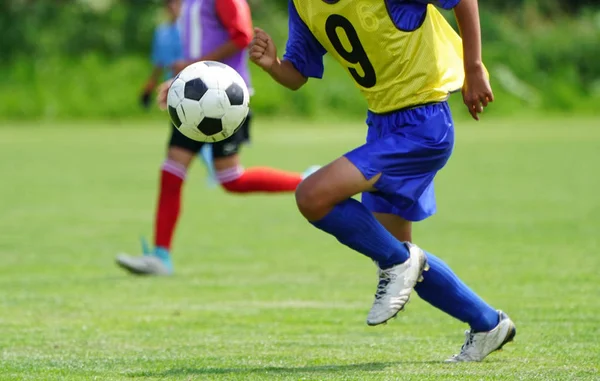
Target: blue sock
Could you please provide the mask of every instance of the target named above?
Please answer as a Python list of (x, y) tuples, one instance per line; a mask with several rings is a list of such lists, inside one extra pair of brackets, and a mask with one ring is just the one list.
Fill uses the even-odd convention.
[(382, 269), (388, 268), (406, 261), (409, 257), (409, 252), (405, 245), (392, 236), (375, 218), (365, 206), (355, 199), (349, 199), (335, 206), (332, 211), (319, 221), (310, 222), (316, 227), (334, 236), (343, 244), (376, 261)]
[(469, 324), (473, 332), (483, 332), (490, 331), (498, 325), (499, 321), (499, 313), (490, 306), (476, 294), (464, 283), (455, 274), (443, 261), (428, 252), (427, 256), (430, 269), (423, 273), (424, 280), (416, 285), (415, 290), (421, 298), (437, 308), (459, 320)]

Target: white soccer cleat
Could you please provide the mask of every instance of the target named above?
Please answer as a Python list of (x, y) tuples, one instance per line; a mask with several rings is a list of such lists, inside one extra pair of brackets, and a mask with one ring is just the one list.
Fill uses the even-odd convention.
[(414, 244), (406, 242), (405, 244), (409, 250), (410, 256), (408, 260), (401, 264), (396, 265), (388, 269), (378, 269), (379, 281), (373, 305), (367, 317), (367, 324), (373, 326), (381, 324), (396, 316), (404, 307), (408, 303), (411, 294), (417, 282), (422, 280), (422, 272), (429, 269), (424, 251)]
[(498, 310), (499, 318), (499, 322), (497, 326), (489, 332), (471, 333), (470, 329), (465, 332), (466, 339), (459, 353), (446, 360), (446, 362), (477, 362), (481, 361), (492, 352), (499, 350), (507, 343), (512, 341), (516, 334), (516, 328), (514, 324), (504, 312)]
[(153, 255), (133, 256), (122, 254), (116, 257), (116, 262), (119, 266), (133, 274), (142, 275), (170, 275), (172, 272), (172, 268), (168, 263), (164, 263), (161, 259)]

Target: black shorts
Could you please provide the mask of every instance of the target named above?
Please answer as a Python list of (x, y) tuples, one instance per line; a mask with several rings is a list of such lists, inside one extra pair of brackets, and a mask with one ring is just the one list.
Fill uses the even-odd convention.
[[(250, 138), (249, 128), (250, 129), (251, 114), (248, 114), (248, 116), (236, 133), (224, 140), (214, 143), (208, 143), (214, 145), (212, 150), (214, 158), (219, 158), (231, 156), (238, 153), (242, 144), (249, 142)], [(169, 147), (174, 146), (185, 149), (194, 153), (198, 153), (203, 145), (207, 143), (196, 141), (188, 138), (180, 132), (175, 126), (171, 124), (172, 133), (169, 142)]]

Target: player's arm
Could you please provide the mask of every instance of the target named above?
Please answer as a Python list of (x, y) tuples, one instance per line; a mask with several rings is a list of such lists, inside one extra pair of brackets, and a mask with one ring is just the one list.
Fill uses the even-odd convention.
[(163, 71), (163, 67), (165, 63), (165, 58), (162, 50), (160, 46), (159, 36), (158, 29), (154, 35), (152, 47), (152, 52), (151, 56), (153, 67), (152, 71), (145, 84), (143, 88), (142, 93), (140, 99), (141, 104), (145, 107), (149, 107), (152, 93), (156, 87), (161, 76)]
[(493, 101), (493, 95), (486, 71), (482, 62), (482, 53), (481, 34), (478, 5), (478, 0), (461, 0), (454, 8), (455, 15), (460, 31), (463, 47), (463, 56), (465, 75), (465, 83), (462, 90), (464, 102), (473, 118), (479, 120), (478, 113), (483, 112), (483, 108)]
[(148, 78), (144, 87), (144, 93), (150, 93), (155, 89), (159, 79), (163, 72), (163, 70), (162, 66), (154, 66), (149, 77)]
[(292, 90), (297, 90), (307, 82), (308, 78), (300, 73), (289, 60), (282, 60), (278, 58), (275, 45), (270, 36), (260, 28), (255, 28), (255, 35), (250, 47), (250, 59), (264, 70), (276, 81), (282, 85)]
[(288, 2), (289, 18), (289, 35), (285, 53), (283, 59), (278, 59), (277, 50), (274, 43), (269, 35), (259, 28), (255, 28), (255, 35), (250, 47), (250, 56), (251, 60), (270, 74), (272, 78), (282, 85), (292, 90), (297, 90), (305, 84), (309, 77), (322, 78), (324, 69), (323, 64), (323, 55), (327, 52), (311, 33), (299, 16), (292, 1)]
[(184, 55), (183, 43), (179, 34), (177, 36), (176, 42), (174, 42), (174, 48), (172, 61), (171, 61), (169, 66), (171, 70), (173, 75), (177, 74), (184, 69), (187, 65), (185, 60)]
[[(210, 52), (202, 56), (198, 61), (222, 61), (231, 56), (248, 47), (252, 39), (253, 31), (250, 9), (246, 1), (242, 0), (216, 0), (215, 3), (217, 17), (227, 31), (229, 36), (229, 40)], [(182, 67), (178, 67), (177, 73), (193, 62), (185, 62)]]

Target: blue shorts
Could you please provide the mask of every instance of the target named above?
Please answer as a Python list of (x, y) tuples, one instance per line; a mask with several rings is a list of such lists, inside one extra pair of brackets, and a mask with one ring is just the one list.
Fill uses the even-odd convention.
[(454, 143), (454, 128), (450, 110), (447, 102), (443, 102), (381, 115), (370, 113), (367, 119), (368, 131), (365, 144), (349, 152), (344, 156), (359, 169), (367, 180), (381, 173), (381, 177), (375, 184), (376, 192), (363, 193), (362, 202), (371, 212), (396, 214), (410, 221), (420, 221), (436, 213), (436, 206), (433, 181), (436, 174), (447, 162), (452, 152)]

